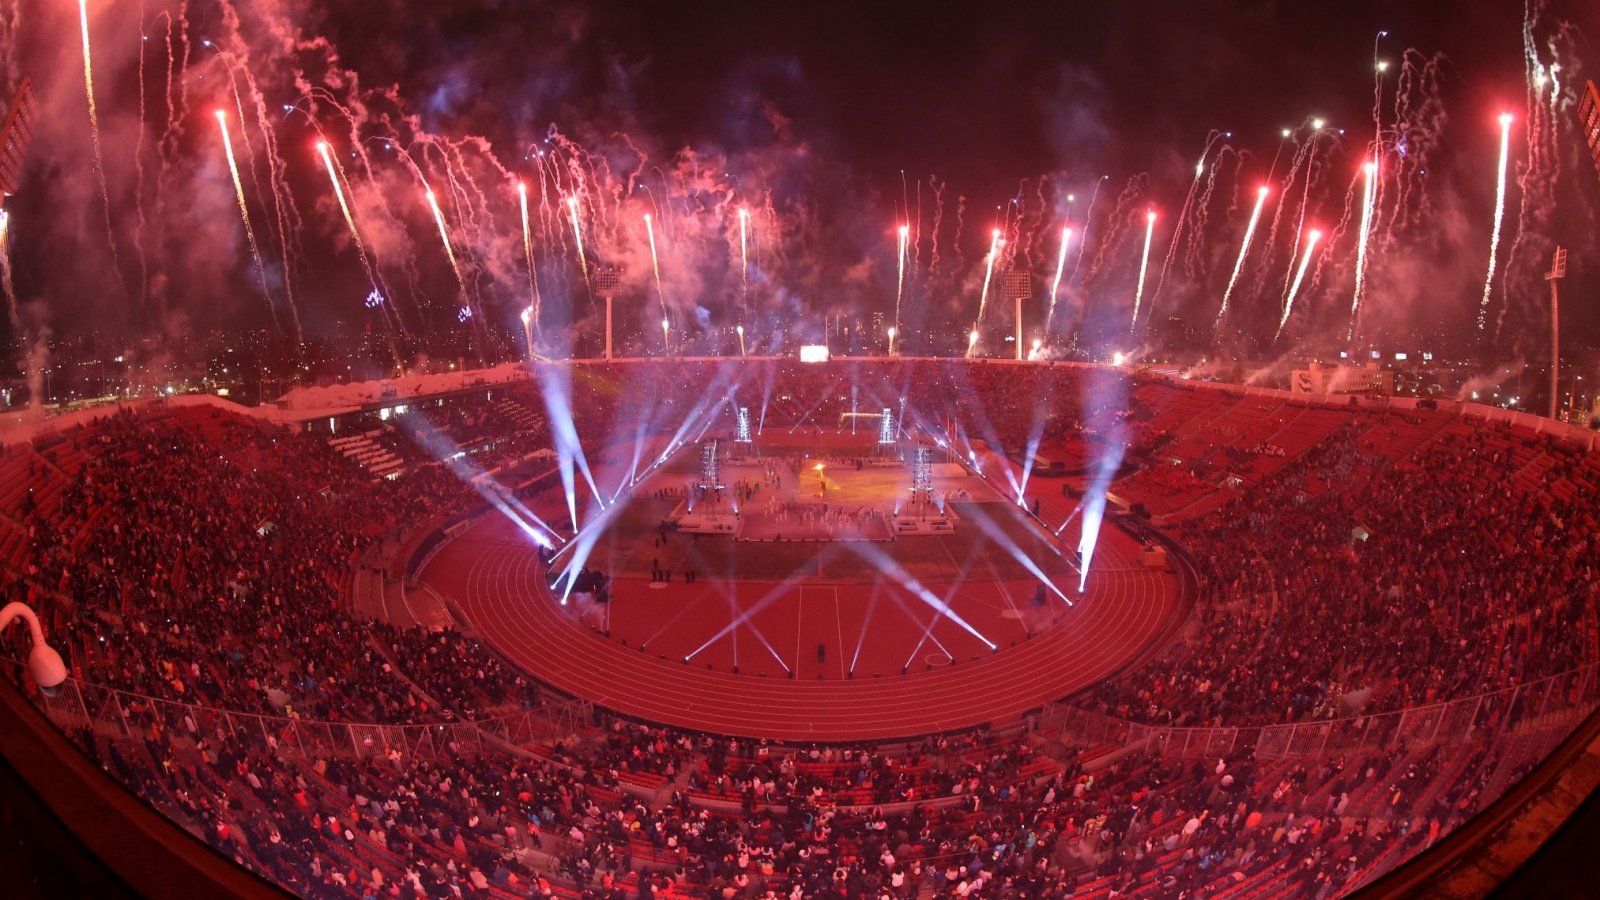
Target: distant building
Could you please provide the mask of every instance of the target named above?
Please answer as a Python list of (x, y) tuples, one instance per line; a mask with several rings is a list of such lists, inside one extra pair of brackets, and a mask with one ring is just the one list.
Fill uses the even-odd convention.
[(1296, 393), (1323, 394), (1392, 394), (1394, 387), (1394, 372), (1372, 364), (1361, 366), (1322, 364), (1315, 363), (1306, 369), (1293, 371), (1291, 375), (1290, 390)]

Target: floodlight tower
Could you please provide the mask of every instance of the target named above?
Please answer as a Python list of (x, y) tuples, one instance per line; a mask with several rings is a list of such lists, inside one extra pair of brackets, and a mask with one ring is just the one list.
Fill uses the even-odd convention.
[(604, 360), (613, 360), (613, 305), (614, 297), (621, 283), (622, 271), (619, 266), (607, 265), (596, 268), (593, 278), (594, 289), (604, 298), (605, 306)]
[(878, 440), (879, 445), (889, 445), (895, 443), (895, 422), (892, 407), (883, 407), (881, 416)]
[(1032, 299), (1032, 285), (1031, 272), (1026, 270), (1013, 270), (1006, 273), (1003, 284), (1006, 295), (1013, 299), (1015, 312), (1015, 359), (1019, 361), (1025, 359), (1023, 347), (1024, 343), (1022, 305), (1024, 300)]
[(1565, 276), (1567, 267), (1567, 250), (1558, 246), (1554, 252), (1551, 270), (1544, 276), (1550, 284), (1551, 297), (1550, 301), (1552, 353), (1550, 379), (1549, 417), (1553, 419), (1557, 416), (1559, 364), (1558, 282)]
[(749, 409), (745, 406), (739, 406), (737, 410), (736, 443), (752, 444)]

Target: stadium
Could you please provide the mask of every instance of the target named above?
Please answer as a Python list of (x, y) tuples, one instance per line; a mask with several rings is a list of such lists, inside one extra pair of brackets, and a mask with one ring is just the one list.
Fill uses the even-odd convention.
[(351, 3), (297, 0), (0, 1), (0, 839), (0, 894), (32, 897), (587, 898), (1176, 898), (1583, 896), (1600, 820), (1600, 314), (1595, 310), (1600, 97), (1586, 64), (1600, 11), (1575, 0), (1464, 1), (1446, 17), (1424, 4), (736, 4), (565, 0)]
[[(1435, 847), (1529, 779), (1597, 705), (1592, 506), (1600, 475), (1592, 433), (1488, 407), (1382, 399), (1334, 402), (1109, 367), (892, 358), (803, 364), (790, 360), (656, 360), (522, 367), (302, 392), (260, 411), (201, 396), (90, 411), (8, 441), (1, 477), (7, 563), (71, 674), (37, 707), (112, 778), (238, 865), (303, 896), (354, 896), (409, 882), (427, 892), (456, 881), (483, 897), (635, 892), (678, 897), (733, 891), (939, 895), (980, 881), (1030, 895), (1197, 892), (1209, 896), (1347, 894)], [(766, 536), (758, 483), (823, 480), (808, 459), (833, 461), (830, 495), (849, 505), (886, 497), (883, 514)], [(1100, 544), (1090, 564), (1050, 539), (1083, 510), (1102, 428), (1127, 429), (1129, 453), (1110, 483)], [(988, 445), (1028, 446), (1024, 398), (1048, 398), (1050, 424), (1027, 459), (995, 455)], [(916, 385), (889, 430), (850, 417), (906, 383)], [(551, 385), (570, 385), (571, 463), (548, 416)], [(861, 534), (874, 519), (944, 522), (946, 533)], [(930, 510), (909, 509), (919, 448), (933, 471)], [(738, 533), (716, 533), (713, 459)], [(809, 566), (787, 572), (789, 543), (805, 548)], [(644, 427), (662, 409), (690, 414)]]

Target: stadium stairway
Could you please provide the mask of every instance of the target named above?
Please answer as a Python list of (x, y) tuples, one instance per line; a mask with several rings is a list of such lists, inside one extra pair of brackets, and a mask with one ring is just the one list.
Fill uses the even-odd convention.
[(543, 419), (526, 405), (516, 400), (507, 398), (496, 401), (493, 408), (515, 424), (518, 428), (529, 431), (535, 431), (543, 427)]
[(404, 470), (404, 462), (390, 450), (377, 444), (377, 439), (381, 432), (377, 431), (370, 431), (361, 434), (332, 438), (328, 442), (331, 447), (369, 472), (378, 479)]

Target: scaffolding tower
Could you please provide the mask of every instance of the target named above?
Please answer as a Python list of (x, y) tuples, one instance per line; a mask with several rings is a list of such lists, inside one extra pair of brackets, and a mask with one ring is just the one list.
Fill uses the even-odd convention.
[(916, 450), (913, 465), (913, 481), (912, 492), (914, 500), (931, 500), (933, 492), (932, 473), (932, 456), (930, 448), (920, 445)]
[(701, 447), (701, 476), (698, 488), (707, 491), (717, 491), (723, 487), (720, 482), (718, 451), (718, 442), (715, 438), (704, 442)]

